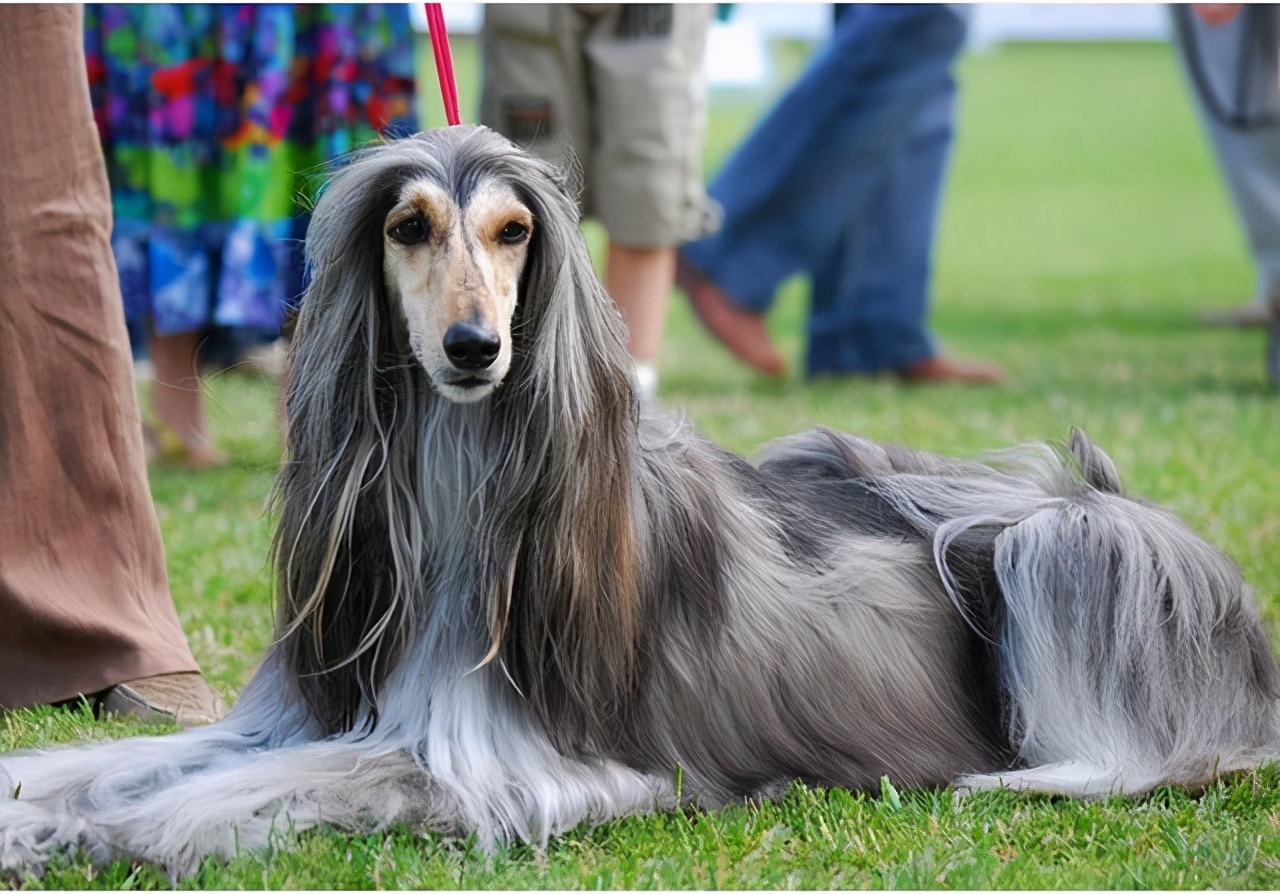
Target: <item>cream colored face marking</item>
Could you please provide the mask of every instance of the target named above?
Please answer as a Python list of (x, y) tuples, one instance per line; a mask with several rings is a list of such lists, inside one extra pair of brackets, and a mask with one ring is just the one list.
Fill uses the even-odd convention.
[[(407, 185), (384, 221), (384, 273), (391, 297), (402, 308), (413, 352), (442, 396), (459, 403), (471, 403), (486, 397), (501, 383), (511, 364), (511, 323), (518, 299), (518, 289), (533, 228), (532, 214), (509, 186), (495, 180), (482, 183), (462, 209), (447, 192), (429, 180), (420, 180)], [(461, 369), (450, 360), (444, 349), (445, 334), (456, 322), (476, 326), (496, 334), (500, 342), (498, 356), (484, 369)]]

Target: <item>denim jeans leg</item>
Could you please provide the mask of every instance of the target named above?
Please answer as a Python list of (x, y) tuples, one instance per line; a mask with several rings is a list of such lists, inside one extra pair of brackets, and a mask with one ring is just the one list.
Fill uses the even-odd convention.
[[(869, 228), (856, 222), (850, 222), (827, 256), (812, 270), (810, 302), (807, 329), (806, 370), (808, 376), (873, 371), (869, 359), (862, 355), (861, 342), (857, 330), (857, 288), (862, 279), (862, 265), (870, 255), (863, 245), (870, 236)], [(872, 199), (873, 208), (883, 204), (888, 184), (887, 178), (881, 178), (881, 182)]]
[(885, 169), (863, 219), (849, 222), (845, 237), (824, 263), (814, 270), (812, 308), (809, 321), (809, 374), (828, 372), (873, 372), (902, 368), (936, 354), (936, 346), (928, 330), (932, 251), (942, 190), (954, 132), (955, 87), (953, 83), (939, 92), (913, 125), (900, 152)]
[(725, 210), (724, 223), (718, 234), (685, 246), (684, 255), (746, 309), (766, 310), (780, 281), (798, 271), (811, 271), (826, 259), (844, 233), (846, 221), (864, 216), (880, 172), (901, 147), (906, 132), (928, 103), (951, 82), (951, 66), (964, 42), (966, 16), (949, 6), (868, 6), (858, 6), (840, 18), (830, 42), (730, 159), (709, 189)]

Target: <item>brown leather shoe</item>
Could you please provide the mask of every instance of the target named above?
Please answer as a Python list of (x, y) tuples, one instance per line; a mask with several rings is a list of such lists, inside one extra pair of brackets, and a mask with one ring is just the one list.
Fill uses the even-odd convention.
[(995, 384), (1003, 381), (1005, 375), (1002, 369), (995, 365), (953, 358), (933, 356), (896, 370), (899, 377), (906, 382), (923, 384), (954, 382), (968, 384)]
[(148, 720), (174, 722), (183, 728), (205, 725), (220, 719), (228, 709), (221, 696), (213, 690), (198, 671), (154, 676), (115, 685), (96, 694), (89, 700), (93, 703), (95, 716), (110, 714), (126, 715)]
[(1261, 303), (1251, 303), (1243, 306), (1226, 310), (1205, 311), (1197, 316), (1201, 324), (1213, 326), (1247, 328), (1264, 327), (1269, 323), (1269, 312), (1267, 306)]
[(772, 341), (761, 316), (733, 305), (723, 291), (698, 270), (679, 256), (675, 284), (687, 294), (695, 314), (710, 334), (719, 340), (740, 360), (765, 375), (780, 376), (785, 372), (785, 363)]

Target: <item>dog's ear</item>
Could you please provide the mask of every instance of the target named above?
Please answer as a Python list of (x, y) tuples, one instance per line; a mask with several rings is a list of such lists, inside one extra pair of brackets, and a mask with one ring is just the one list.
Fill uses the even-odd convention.
[(534, 387), (555, 385), (563, 391), (562, 402), (578, 424), (593, 395), (611, 405), (620, 400), (627, 408), (634, 404), (631, 381), (633, 363), (626, 349), (626, 331), (619, 311), (596, 276), (580, 227), (581, 218), (574, 176), (528, 155), (518, 159), (526, 169), (521, 177), (513, 177), (515, 189), (534, 216), (534, 232), (521, 284), (520, 297), (513, 326), (517, 355), (525, 360), (523, 371)]
[(1100, 491), (1119, 495), (1123, 493), (1119, 472), (1113, 460), (1100, 448), (1091, 441), (1082, 429), (1077, 427), (1072, 429), (1066, 447), (1078, 463), (1085, 482)]
[(326, 732), (350, 730), (366, 708), (365, 721), (377, 722), (377, 691), (399, 651), (405, 588), (416, 579), (418, 546), (399, 529), (397, 518), (412, 517), (403, 479), (416, 474), (413, 464), (395, 453), (413, 393), (413, 366), (404, 362), (403, 330), (394, 322), (383, 279), (382, 223), (407, 173), (393, 148), (384, 147), (344, 163), (320, 196), (308, 234), (307, 255), (312, 278), (301, 307), (292, 353), (292, 371), (287, 391), (287, 459), (277, 480), (276, 499), (280, 520), (273, 548), (278, 590), (277, 639), (303, 696)]
[(495, 396), (496, 431), (509, 439), (496, 485), (509, 519), (508, 565), (493, 568), (501, 603), (490, 613), (495, 650), (532, 707), (544, 720), (549, 732), (566, 745), (601, 738), (599, 705), (619, 704), (620, 694), (634, 685), (643, 651), (632, 472), (632, 451), (638, 414), (632, 367), (620, 313), (597, 279), (581, 232), (576, 201), (563, 177), (545, 162), (523, 154), (515, 158), (520, 174), (512, 179), (535, 220), (513, 332), (516, 356), (507, 380)]

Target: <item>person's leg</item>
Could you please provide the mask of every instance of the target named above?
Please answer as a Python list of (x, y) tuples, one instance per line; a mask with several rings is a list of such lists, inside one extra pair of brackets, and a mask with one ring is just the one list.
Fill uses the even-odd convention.
[(700, 318), (737, 356), (764, 373), (781, 372), (781, 362), (759, 318), (767, 310), (781, 281), (798, 270), (816, 271), (840, 262), (838, 245), (853, 223), (866, 216), (882, 177), (920, 113), (940, 92), (952, 89), (951, 65), (964, 43), (965, 13), (947, 6), (855, 6), (839, 17), (832, 39), (797, 82), (729, 160), (709, 191), (724, 206), (724, 224), (717, 234), (682, 248), (679, 278)]
[[(0, 221), (0, 470), (5, 485), (0, 489), (0, 706), (12, 708), (58, 701), (113, 688), (129, 699), (138, 693), (118, 683), (185, 679), (169, 708), (187, 722), (210, 719), (217, 709), (184, 639), (170, 595), (159, 528), (149, 493), (122, 303), (110, 246), (111, 206), (103, 160), (90, 109), (83, 46), (81, 6), (0, 5)], [(202, 699), (207, 714), (193, 718), (189, 707)]]
[[(587, 58), (583, 46), (592, 21), (604, 15), (601, 9), (587, 13), (574, 7), (545, 4), (486, 5), (481, 41), (484, 74), (480, 122), (583, 179), (583, 210), (589, 213), (599, 188), (594, 173), (598, 164), (592, 142), (593, 120)], [(644, 361), (636, 366), (640, 386), (650, 394), (656, 387), (656, 372), (651, 365), (661, 336), (669, 285), (663, 286), (675, 262), (666, 258), (662, 248), (641, 244), (628, 247), (611, 240), (606, 263), (606, 287), (620, 308), (629, 331), (631, 356)]]
[[(1273, 9), (1244, 12), (1217, 24), (1206, 24), (1187, 8), (1172, 9), (1175, 18), (1174, 39), (1202, 127), (1208, 134), (1257, 269), (1257, 286), (1252, 303), (1232, 310), (1205, 314), (1206, 322), (1261, 326), (1267, 319), (1266, 298), (1280, 287), (1280, 125), (1244, 129), (1222, 122), (1209, 107), (1208, 101), (1227, 106), (1234, 104), (1242, 49), (1246, 48), (1247, 15), (1276, 15)], [(1276, 59), (1268, 58), (1254, 74), (1249, 94), (1263, 102), (1262, 112), (1274, 115), (1280, 108), (1280, 89), (1276, 82)], [(1211, 91), (1212, 101), (1204, 92)]]
[[(481, 41), (484, 74), (480, 121), (533, 152), (582, 177), (584, 211), (589, 209), (594, 196), (591, 100), (588, 84), (587, 60), (582, 46), (593, 18), (574, 9), (545, 4), (486, 5)], [(606, 287), (622, 312), (630, 334), (632, 355), (651, 359), (656, 350), (665, 310), (665, 297), (653, 302), (654, 281), (662, 282), (663, 264), (660, 251), (642, 247), (628, 249), (611, 241), (606, 262)], [(646, 387), (656, 386), (656, 375), (650, 367)]]
[(654, 363), (660, 343), (669, 293), (674, 281), (676, 251), (675, 247), (631, 247), (611, 240), (608, 248), (605, 283), (609, 293), (617, 305), (628, 328), (628, 350), (637, 363)]
[(838, 242), (830, 258), (815, 269), (809, 328), (808, 374), (893, 372), (912, 380), (992, 382), (1002, 377), (998, 367), (939, 356), (928, 326), (933, 250), (937, 221), (954, 132), (955, 84), (946, 85), (913, 124), (902, 146), (884, 170), (863, 218), (850, 223), (847, 237)]
[(831, 373), (870, 373), (900, 368), (933, 355), (936, 349), (926, 326), (930, 252), (947, 154), (952, 141), (953, 84), (928, 106), (894, 158), (883, 168), (862, 218), (850, 221), (833, 251), (813, 269), (811, 309), (808, 320), (807, 372), (811, 375)]
[(216, 449), (205, 418), (197, 356), (200, 332), (190, 332), (168, 335), (153, 335), (147, 343), (154, 370), (150, 404), (163, 428), (160, 433), (162, 454), (165, 459), (193, 468), (203, 468), (225, 464), (228, 458)]
[(630, 348), (642, 390), (652, 394), (657, 376), (654, 365), (661, 339), (667, 304), (675, 278), (676, 245), (709, 231), (714, 216), (708, 206), (701, 173), (701, 154), (706, 128), (706, 99), (701, 67), (712, 10), (706, 5), (639, 5), (612, 5), (592, 18), (583, 46), (591, 105), (592, 133), (588, 212), (600, 220), (610, 237), (605, 282), (628, 327)]
[(947, 6), (885, 6), (859, 6), (842, 16), (831, 39), (801, 77), (730, 158), (709, 189), (724, 211), (723, 225), (716, 234), (681, 248), (683, 257), (744, 308), (762, 313), (770, 304), (778, 283), (795, 272), (814, 268), (844, 233), (843, 222), (864, 216), (879, 173), (898, 150), (909, 127), (951, 77), (950, 67), (964, 43), (964, 13)]
[(485, 4), (481, 43), (483, 77), (479, 121), (516, 143), (563, 168), (573, 170), (579, 164), (590, 166), (588, 105), (580, 45), (584, 28), (576, 8), (565, 4)]

